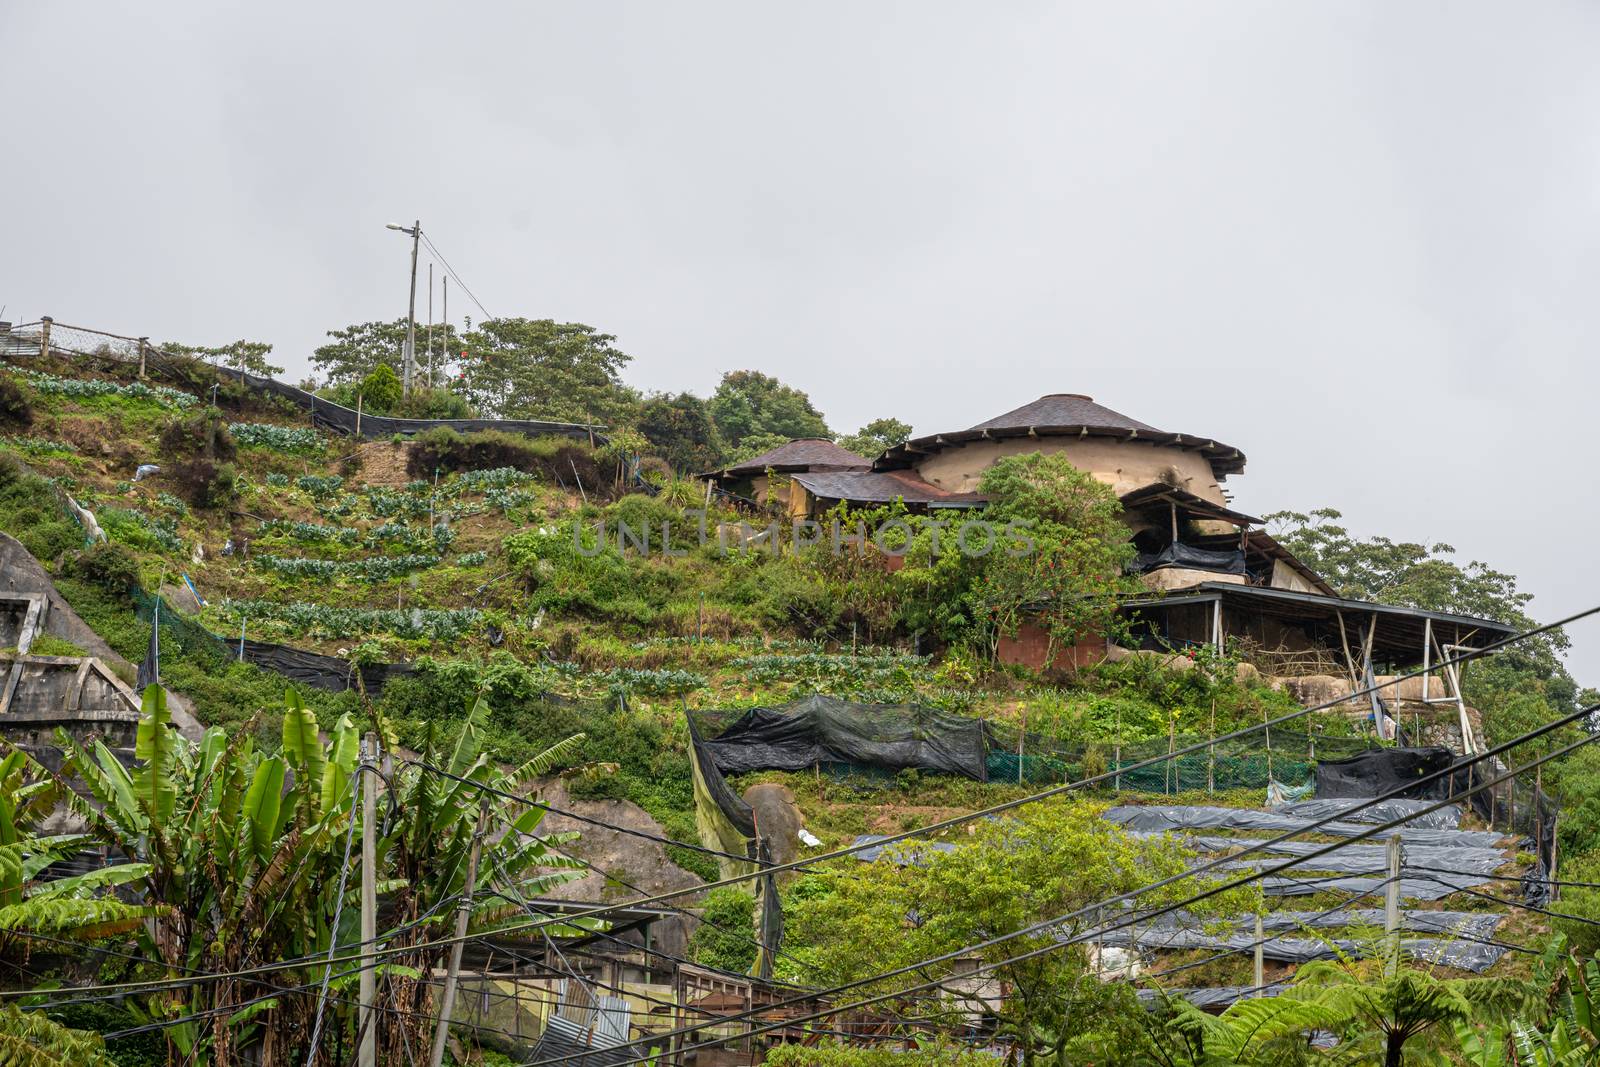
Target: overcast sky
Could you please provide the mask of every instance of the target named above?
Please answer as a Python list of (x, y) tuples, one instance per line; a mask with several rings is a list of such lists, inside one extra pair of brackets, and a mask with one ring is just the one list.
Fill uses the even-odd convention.
[[(1243, 448), (1250, 466), (1228, 485), (1245, 511), (1338, 506), (1358, 533), (1441, 541), (1520, 576), (1542, 619), (1600, 603), (1600, 574), (1586, 559), (1600, 515), (1594, 492), (1596, 344), (1600, 339), (1600, 5), (1445, 2), (936, 4), (746, 3), (240, 4), (0, 4), (0, 99), (7, 100), (0, 297), (10, 320), (57, 320), (190, 343), (267, 339), (296, 378), (328, 328), (404, 315), (408, 241), (382, 226), (417, 219), (491, 313), (581, 321), (618, 335), (638, 387), (709, 392), (725, 369), (760, 368), (806, 390), (839, 431), (891, 414), (926, 432), (962, 428), (1047, 392), (1076, 391), (1166, 430), (1211, 435)], [(1600, 620), (1573, 629), (1579, 680), (1600, 684)], [(453, 288), (451, 315), (481, 314)]]

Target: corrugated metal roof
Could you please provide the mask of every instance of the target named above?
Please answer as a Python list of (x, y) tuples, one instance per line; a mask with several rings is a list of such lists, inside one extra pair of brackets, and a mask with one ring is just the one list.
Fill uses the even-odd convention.
[(779, 472), (790, 472), (800, 470), (867, 470), (871, 465), (869, 460), (845, 449), (831, 441), (823, 439), (798, 439), (786, 443), (760, 455), (708, 474), (721, 477), (736, 477), (744, 475), (758, 475), (769, 469)]
[(830, 473), (811, 472), (793, 474), (793, 480), (815, 496), (824, 499), (871, 503), (890, 503), (898, 499), (909, 505), (954, 506), (980, 507), (987, 499), (978, 493), (950, 493), (924, 480), (913, 471), (846, 471)]

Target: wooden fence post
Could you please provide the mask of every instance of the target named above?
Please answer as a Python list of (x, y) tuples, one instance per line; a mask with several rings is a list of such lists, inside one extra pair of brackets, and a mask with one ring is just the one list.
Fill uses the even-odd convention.
[(149, 346), (148, 337), (141, 337), (138, 339), (139, 349), (139, 360), (138, 379), (143, 380), (146, 376), (146, 367), (147, 353)]
[(50, 353), (51, 331), (54, 320), (49, 316), (41, 316), (41, 358), (48, 358)]

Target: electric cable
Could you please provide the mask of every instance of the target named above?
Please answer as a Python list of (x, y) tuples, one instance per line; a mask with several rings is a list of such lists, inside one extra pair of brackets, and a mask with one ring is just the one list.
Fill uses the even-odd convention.
[[(964, 977), (1040, 956), (1091, 938), (1092, 934), (1119, 929), (1174, 911), (1278, 873), (1361, 840), (1375, 837), (1493, 786), (1600, 739), (1600, 735), (1591, 735), (1499, 776), (1465, 789), (1454, 797), (1364, 830), (1347, 840), (1325, 845), (1303, 856), (1293, 857), (1231, 882), (1221, 882), (1172, 905), (1165, 905), (1090, 933), (1076, 935), (994, 963), (981, 963)], [(1083, 908), (944, 954), (818, 992), (815, 996), (826, 997), (954, 959), (968, 957), (987, 948), (1042, 931), (1213, 869), (1227, 859), (1204, 864)], [(1468, 765), (1487, 760), (1596, 712), (1600, 705), (1593, 705), (1562, 717), (1447, 768), (1426, 775), (1329, 816), (1246, 849), (1245, 853), (1257, 851), (1303, 833), (1312, 832), (1319, 826), (1416, 789)], [(926, 982), (772, 1025), (746, 1030), (741, 1038), (863, 1007), (938, 984)], [(575, 1057), (557, 1057), (526, 1063), (520, 1067), (552, 1067)], [(765, 1006), (767, 1011), (796, 1002), (792, 1000)], [(721, 1042), (681, 1047), (680, 1052)], [(749, 1018), (754, 1012), (744, 1012), (727, 1018)]]

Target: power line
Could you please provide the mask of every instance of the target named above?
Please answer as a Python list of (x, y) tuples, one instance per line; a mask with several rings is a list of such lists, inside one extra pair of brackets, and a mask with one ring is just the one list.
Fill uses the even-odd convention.
[(494, 318), (487, 310), (426, 234), (422, 234), (422, 240), (439, 260), (446, 270), (479, 309), (486, 318)]
[[(429, 942), (430, 947), (538, 929), (655, 903), (849, 855), (871, 848), (957, 825), (1013, 809), (1111, 778), (1118, 773), (1124, 773), (1196, 751), (1216, 742), (1248, 735), (1276, 724), (1292, 720), (1426, 673), (1419, 670), (1366, 688), (1356, 693), (1291, 713), (1160, 756), (1098, 775), (1058, 786), (1021, 798), (874, 841), (850, 846), (805, 860), (773, 865), (768, 869), (643, 898), (573, 913), (558, 920), (540, 920), (498, 928), (458, 938), (453, 937)], [(1488, 750), (1334, 814), (1250, 847), (1226, 860), (1231, 860), (1307, 832), (1379, 802), (1397, 797), (1405, 792), (1486, 759), (1595, 713), (1600, 705), (1594, 705), (1568, 715)], [(1600, 604), (1557, 621), (1506, 637), (1434, 665), (1434, 669), (1482, 657), (1499, 648), (1549, 631), (1600, 612)], [(1299, 857), (1292, 857), (1276, 867), (1269, 867), (1236, 883), (1242, 885), (1303, 863), (1307, 859), (1319, 856), (1411, 821), (1420, 813), (1413, 813), (1402, 819), (1394, 820)], [(1600, 737), (1596, 735), (1550, 754), (1513, 772), (1464, 791), (1456, 797), (1424, 809), (1424, 813), (1450, 805), (1459, 797), (1470, 796), (1534, 766), (1567, 753)], [(281, 961), (214, 977), (233, 978), (274, 972), (301, 966), (303, 961)], [(119, 985), (114, 987), (79, 987), (85, 990), (147, 988), (181, 987), (201, 979)], [(1114, 900), (1127, 899), (1175, 880), (1208, 870), (1226, 859), (1190, 869), (1187, 874), (1120, 896)], [(373, 958), (411, 951), (413, 946), (400, 949), (386, 949), (372, 954)], [(0, 999), (28, 994), (19, 990), (0, 990)], [(325, 962), (346, 962), (363, 957), (359, 955), (348, 955)], [(1020, 936), (1029, 931), (1020, 931), (1005, 938)], [(1216, 893), (1208, 893), (1195, 899), (1206, 899)]]
[[(1289, 869), (1353, 843), (1375, 837), (1424, 815), (1454, 804), (1457, 799), (1481, 792), (1543, 763), (1600, 739), (1600, 734), (1590, 736), (1420, 810), (1374, 826), (1343, 841), (1327, 844), (1303, 856), (1293, 857), (1236, 880), (1217, 884), (1173, 904), (1160, 906), (1107, 927), (1100, 927), (994, 963), (981, 963), (962, 978), (1057, 951), (1065, 947), (1172, 912)], [(1183, 872), (1082, 908), (969, 946), (818, 992), (817, 997), (826, 997), (970, 955), (1023, 936), (1039, 933), (1174, 883), (1213, 870), (1234, 857), (1228, 857), (1192, 867)], [(1415, 789), (1467, 765), (1481, 762), (1599, 711), (1599, 703), (1560, 718), (1469, 758), (1462, 764), (1431, 773), (1344, 810), (1245, 849), (1240, 855), (1260, 850)], [(752, 1028), (737, 1036), (743, 1038), (861, 1008), (939, 984), (925, 981), (909, 987), (785, 1021)], [(520, 1067), (551, 1067), (577, 1057), (556, 1057), (525, 1063)], [(765, 1012), (810, 998), (794, 998), (762, 1007)], [(749, 1011), (726, 1016), (724, 1020), (747, 1019), (757, 1012)], [(680, 1052), (723, 1043), (719, 1041), (682, 1047)], [(671, 1032), (656, 1037), (676, 1036)]]

